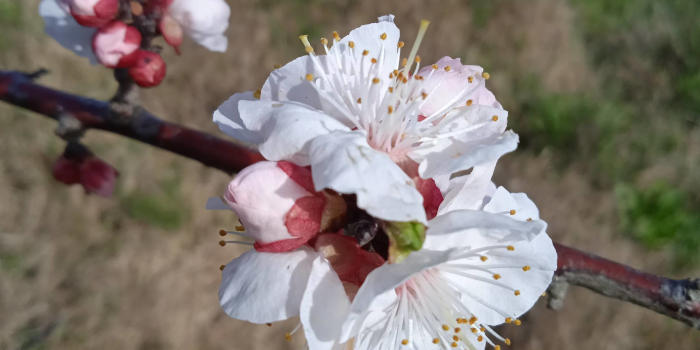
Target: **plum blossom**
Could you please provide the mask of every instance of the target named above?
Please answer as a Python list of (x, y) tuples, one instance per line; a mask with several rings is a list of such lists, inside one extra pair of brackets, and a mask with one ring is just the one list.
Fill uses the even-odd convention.
[(227, 45), (227, 39), (224, 34), (228, 26), (230, 11), (228, 4), (222, 0), (169, 0), (170, 4), (159, 25), (160, 29), (169, 44), (176, 47), (180, 46), (183, 32), (199, 44), (212, 51), (221, 52), (226, 51)]
[(68, 7), (71, 14), (79, 25), (91, 27), (99, 27), (108, 23), (117, 16), (119, 9), (119, 0), (62, 0)]
[(115, 21), (101, 28), (93, 36), (92, 44), (93, 50), (99, 62), (109, 68), (132, 66), (136, 57), (135, 53), (139, 48), (141, 43), (142, 37), (140, 33), (136, 28), (119, 21)]
[[(333, 46), (324, 38), (320, 39), (324, 54), (317, 54), (304, 35), (300, 37), (309, 55), (298, 58), (271, 73), (259, 92), (236, 94), (222, 104), (214, 115), (214, 120), (224, 132), (235, 138), (255, 145), (265, 158), (274, 161), (284, 160), (311, 167), (315, 189), (331, 189), (341, 193), (357, 195), (357, 206), (377, 218), (389, 221), (416, 221), (425, 223), (438, 209), (426, 216), (426, 194), (435, 193), (436, 185), (445, 191), (450, 174), (494, 161), (517, 146), (518, 136), (511, 131), (505, 131), (508, 116), (484, 86), (488, 76), (480, 67), (460, 65), (459, 60), (444, 58), (434, 65), (420, 69), (420, 59), (415, 53), (427, 26), (423, 25), (414, 48), (406, 59), (400, 59), (403, 42), (399, 40), (399, 31), (391, 15), (380, 18), (378, 22), (361, 26), (342, 39), (337, 33), (333, 33)], [(431, 181), (433, 186), (425, 186), (420, 181)]]

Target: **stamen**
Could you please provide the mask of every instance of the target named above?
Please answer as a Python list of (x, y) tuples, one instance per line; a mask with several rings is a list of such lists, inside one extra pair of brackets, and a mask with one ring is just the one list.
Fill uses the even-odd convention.
[(518, 290), (515, 290), (514, 293), (515, 296), (518, 296), (522, 293)]
[(220, 271), (223, 271), (224, 270), (226, 265), (220, 265)]
[(362, 103), (362, 99), (360, 98), (359, 98), (355, 101), (359, 104), (361, 104)]
[(408, 345), (409, 342), (408, 339), (403, 339), (401, 342), (402, 345)]
[(367, 56), (369, 54), (369, 50), (365, 50), (367, 49), (363, 50), (362, 54), (363, 56)]
[(350, 41), (349, 40), (348, 45), (351, 49), (355, 47), (355, 45), (354, 41)]
[(408, 63), (403, 70), (409, 70), (413, 63), (417, 53), (419, 47), (430, 23), (428, 20), (422, 20), (418, 31), (417, 36), (408, 58)]
[(371, 61), (372, 64), (376, 64), (377, 63), (377, 59), (376, 58), (372, 58)]
[(518, 319), (514, 320), (513, 323), (517, 326), (519, 326), (523, 323)]
[(304, 46), (305, 47), (305, 51), (309, 54), (313, 54), (314, 52), (314, 50), (310, 43), (308, 39), (308, 35), (299, 35), (299, 37), (298, 37)]
[(431, 68), (435, 70), (437, 70), (439, 68), (437, 64), (433, 64), (432, 66), (431, 64)]
[(222, 240), (221, 239), (218, 243), (219, 245), (223, 247), (224, 246), (226, 245), (226, 241)]
[(337, 31), (333, 31), (332, 35), (335, 41), (340, 41), (340, 37)]
[(449, 66), (445, 66), (444, 69), (447, 73), (448, 72), (451, 70), (451, 66), (447, 65)]
[(327, 46), (328, 45), (328, 41), (325, 37), (321, 37), (320, 41), (323, 46)]
[(261, 97), (261, 90), (256, 90), (253, 95), (255, 99), (260, 99)]
[(386, 33), (382, 33), (380, 36), (381, 39), (384, 40), (387, 38), (387, 34)]
[(473, 102), (470, 98), (469, 100), (466, 101), (466, 105), (469, 106), (471, 106)]
[(421, 57), (418, 55), (416, 55), (415, 60), (416, 63), (420, 63), (421, 61)]
[(459, 345), (455, 342), (452, 342), (451, 345), (451, 347), (455, 348)]
[(403, 48), (405, 44), (403, 41), (399, 41), (397, 45), (399, 49), (400, 48)]
[(532, 268), (528, 265), (526, 265), (522, 267), (522, 270), (525, 271), (525, 272), (530, 270)]
[(510, 215), (514, 215), (516, 214), (516, 210), (515, 209), (511, 209), (509, 212)]
[(227, 235), (227, 231), (226, 231), (222, 229), (219, 231), (219, 235), (222, 236), (222, 237)]
[(509, 245), (505, 248), (509, 251), (514, 251), (515, 249), (515, 247), (511, 245)]
[(314, 78), (313, 74), (308, 73), (307, 75), (306, 73), (305, 79), (308, 81), (312, 81)]
[(456, 327), (455, 329), (454, 327), (454, 332), (457, 333), (458, 333), (462, 330), (461, 329), (460, 327)]
[(274, 69), (278, 69), (282, 67), (281, 66), (280, 64), (274, 64), (273, 67)]
[[(495, 122), (499, 120), (497, 119), (499, 119), (497, 115), (493, 115), (495, 116), (492, 116), (491, 120), (492, 118), (492, 122), (493, 121)], [(511, 215), (513, 215), (512, 213)]]
[(497, 280), (501, 278), (501, 275), (499, 274), (494, 274), (493, 277), (496, 281)]
[(439, 343), (439, 339), (437, 338), (433, 338), (432, 342), (433, 344), (437, 344)]
[(511, 344), (511, 340), (509, 338), (505, 338), (505, 339), (504, 341), (506, 345), (510, 346)]
[(468, 82), (471, 83), (473, 82), (473, 77), (471, 76), (468, 77)]
[(374, 84), (378, 84), (380, 81), (380, 79), (376, 77), (372, 79), (372, 83)]
[(505, 319), (505, 323), (509, 324), (512, 323), (512, 318), (510, 317), (506, 317)]
[(480, 259), (483, 263), (484, 262), (488, 260), (488, 257), (484, 256), (481, 256)]
[(407, 58), (403, 58), (401, 62), (402, 67), (406, 67), (408, 63), (408, 59)]
[(490, 74), (488, 72), (484, 72), (483, 71), (482, 76), (485, 80), (488, 80), (490, 78)]
[(444, 331), (448, 331), (450, 328), (448, 325), (444, 324), (443, 323), (442, 328)]

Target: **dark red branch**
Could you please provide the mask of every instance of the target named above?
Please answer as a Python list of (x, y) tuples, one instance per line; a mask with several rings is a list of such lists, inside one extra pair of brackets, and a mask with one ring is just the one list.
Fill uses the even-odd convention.
[(78, 120), (87, 129), (99, 129), (112, 132), (156, 146), (201, 162), (206, 165), (231, 173), (237, 172), (246, 166), (263, 159), (258, 153), (248, 148), (184, 126), (162, 120), (142, 108), (137, 108), (132, 116), (124, 116), (112, 110), (109, 103), (66, 93), (35, 84), (27, 74), (15, 72), (0, 71), (0, 99), (12, 104), (23, 107), (57, 120), (62, 115), (69, 115)]
[[(199, 161), (206, 165), (231, 173), (262, 159), (258, 153), (247, 148), (205, 133), (159, 119), (143, 109), (137, 108), (135, 115), (126, 117), (114, 112), (108, 103), (66, 93), (35, 84), (30, 76), (23, 73), (0, 71), (0, 99), (56, 119), (61, 115), (69, 115), (80, 121), (85, 128), (95, 128), (117, 133)], [(559, 244), (555, 244), (559, 256), (557, 270), (553, 287), (571, 284), (586, 287), (596, 292), (610, 297), (635, 303), (681, 321), (696, 328), (700, 328), (700, 280), (675, 280), (644, 273), (627, 266)], [(554, 293), (556, 297), (563, 297), (563, 293)]]

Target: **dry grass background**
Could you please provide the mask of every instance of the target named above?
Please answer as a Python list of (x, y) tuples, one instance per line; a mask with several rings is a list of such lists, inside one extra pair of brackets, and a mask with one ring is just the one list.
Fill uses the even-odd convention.
[[(50, 177), (50, 164), (62, 150), (62, 142), (51, 133), (55, 123), (5, 104), (0, 105), (0, 260), (0, 349), (304, 349), (303, 335), (285, 343), (283, 334), (297, 324), (292, 320), (265, 327), (229, 319), (219, 309), (217, 295), (220, 272), (217, 267), (239, 254), (241, 249), (218, 246), (217, 230), (234, 224), (231, 215), (203, 210), (206, 197), (220, 194), (229, 176), (171, 154), (120, 137), (95, 131), (88, 133), (85, 143), (120, 170), (118, 189), (113, 200), (84, 195), (80, 188), (59, 185)], [(597, 87), (598, 81), (584, 57), (582, 43), (571, 23), (575, 14), (565, 1), (501, 2), (485, 25), (473, 24), (475, 7), (464, 1), (425, 2), (416, 0), (255, 2), (233, 1), (228, 53), (215, 55), (187, 41), (179, 58), (167, 49), (168, 74), (161, 87), (143, 92), (144, 106), (167, 119), (216, 133), (210, 112), (233, 92), (259, 88), (274, 64), (286, 62), (303, 53), (295, 37), (302, 31), (327, 34), (334, 29), (343, 33), (384, 13), (395, 13), (404, 38), (410, 43), (422, 17), (434, 21), (420, 52), (427, 63), (444, 55), (461, 56), (464, 61), (483, 65), (492, 73), (491, 85), (506, 107), (513, 98), (505, 87), (517, 72), (526, 71), (536, 76), (548, 90), (574, 93)], [(526, 191), (538, 204), (554, 239), (653, 272), (668, 274), (664, 252), (650, 253), (616, 233), (614, 194), (595, 189), (575, 166), (557, 171), (547, 151), (537, 156), (517, 152), (502, 159), (496, 180), (513, 191)], [(552, 349), (698, 349), (699, 332), (647, 310), (572, 287), (563, 310), (554, 313), (539, 303), (524, 319), (524, 326), (504, 328), (502, 332), (514, 339), (514, 348), (525, 350)], [(38, 0), (29, 0), (19, 3), (16, 24), (1, 35), (11, 44), (0, 51), (0, 68), (30, 70), (45, 66), (52, 73), (41, 80), (42, 84), (106, 100), (115, 87), (108, 69), (90, 66), (46, 37), (36, 11)], [(511, 115), (511, 120), (528, 116)]]

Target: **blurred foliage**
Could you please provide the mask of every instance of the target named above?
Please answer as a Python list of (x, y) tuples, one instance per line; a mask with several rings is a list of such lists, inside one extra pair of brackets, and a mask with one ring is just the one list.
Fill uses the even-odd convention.
[[(576, 28), (583, 41), (589, 65), (595, 73), (596, 90), (573, 93), (550, 92), (541, 86), (537, 76), (519, 76), (514, 87), (516, 104), (513, 109), (525, 118), (518, 118), (514, 127), (521, 135), (521, 147), (538, 153), (546, 149), (554, 156), (561, 168), (575, 162), (583, 164), (591, 181), (605, 189), (616, 188), (621, 227), (647, 247), (657, 248), (668, 245), (672, 247), (676, 267), (697, 263), (700, 255), (700, 220), (695, 213), (700, 212), (700, 188), (682, 179), (700, 176), (695, 168), (687, 166), (683, 160), (693, 151), (686, 148), (700, 120), (700, 22), (697, 16), (700, 11), (700, 0), (673, 0), (661, 2), (652, 0), (624, 1), (590, 0), (569, 0), (575, 10)], [(657, 164), (663, 161), (667, 182), (642, 189), (640, 175)]]
[(615, 190), (617, 196), (621, 219), (621, 229), (635, 238), (649, 248), (657, 249), (670, 245), (674, 253), (674, 266), (683, 267), (699, 262), (700, 256), (700, 213), (690, 208), (686, 194), (674, 188), (665, 182), (657, 182), (648, 188), (640, 189), (625, 185), (618, 185)]
[(122, 205), (129, 216), (136, 220), (141, 221), (154, 226), (169, 230), (178, 229), (188, 218), (188, 207), (180, 192), (181, 182), (179, 178), (175, 177), (170, 179), (163, 180), (156, 189), (149, 191), (134, 191), (124, 196), (121, 201)]

